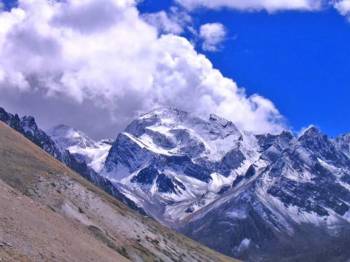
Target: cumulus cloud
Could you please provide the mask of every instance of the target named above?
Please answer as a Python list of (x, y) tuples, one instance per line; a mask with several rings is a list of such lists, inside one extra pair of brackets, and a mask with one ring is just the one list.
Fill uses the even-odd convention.
[[(192, 44), (185, 38), (171, 34), (164, 34), (160, 36), (156, 27), (149, 24), (140, 15), (133, 0), (74, 0), (58, 1), (36, 0), (20, 0), (16, 9), (0, 12), (0, 92), (11, 94), (18, 93), (22, 99), (18, 102), (23, 103), (27, 97), (33, 101), (18, 105), (38, 106), (42, 100), (42, 110), (37, 110), (40, 114), (52, 115), (68, 108), (76, 109), (80, 116), (73, 118), (83, 122), (89, 122), (91, 127), (111, 116), (115, 123), (124, 124), (137, 114), (161, 106), (173, 106), (202, 115), (215, 113), (232, 120), (243, 129), (255, 132), (279, 132), (283, 127), (280, 114), (271, 101), (257, 95), (247, 97), (243, 89), (239, 88), (233, 80), (224, 77), (205, 56), (196, 52)], [(109, 112), (91, 119), (92, 106), (99, 112)], [(8, 102), (14, 96), (8, 95)], [(104, 130), (115, 134), (114, 130)], [(53, 101), (52, 106), (46, 101)]]
[(334, 6), (338, 11), (341, 15), (346, 16), (350, 19), (350, 0), (342, 0), (334, 2)]
[(162, 33), (182, 34), (185, 30), (192, 22), (192, 18), (188, 13), (177, 7), (173, 6), (168, 12), (162, 11), (157, 12), (153, 13), (149, 13), (143, 14), (143, 18), (150, 24), (158, 28), (159, 32)]
[(185, 7), (190, 10), (198, 8), (207, 8), (214, 9), (225, 8), (229, 8), (246, 11), (256, 11), (265, 10), (269, 12), (274, 12), (282, 10), (317, 10), (321, 8), (323, 0), (177, 0), (177, 2)]
[(202, 49), (206, 51), (212, 51), (212, 52), (216, 51), (220, 48), (220, 44), (225, 40), (226, 34), (226, 30), (224, 26), (220, 23), (208, 23), (201, 26), (199, 31), (199, 35), (203, 42), (202, 45)]
[(148, 23), (149, 23), (157, 27), (162, 32), (167, 33), (180, 34), (184, 31), (182, 25), (175, 20), (169, 17), (168, 13), (164, 11), (160, 11), (155, 13), (145, 14), (144, 17)]

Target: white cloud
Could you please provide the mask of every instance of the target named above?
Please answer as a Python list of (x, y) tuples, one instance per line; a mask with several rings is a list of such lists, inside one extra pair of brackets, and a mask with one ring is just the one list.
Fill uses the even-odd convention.
[(187, 26), (192, 23), (192, 19), (187, 12), (185, 12), (181, 9), (177, 7), (171, 7), (168, 12), (162, 11), (154, 13), (147, 13), (143, 15), (143, 18), (150, 24), (156, 27), (162, 33), (182, 34)]
[[(22, 94), (35, 95), (35, 102), (40, 98), (36, 96), (64, 98), (71, 104), (73, 102), (82, 104), (81, 121), (97, 121), (85, 115), (86, 106), (91, 104), (98, 109), (109, 110), (114, 119), (121, 121), (141, 111), (147, 111), (159, 106), (172, 106), (204, 115), (215, 113), (232, 120), (244, 129), (256, 132), (276, 132), (282, 129), (280, 114), (271, 101), (257, 95), (247, 97), (243, 89), (238, 88), (234, 81), (223, 76), (204, 55), (198, 54), (191, 43), (187, 39), (171, 34), (158, 36), (157, 28), (145, 22), (139, 14), (134, 1), (130, 0), (68, 0), (59, 2), (42, 0), (20, 0), (17, 8), (7, 12), (0, 12), (0, 89)], [(51, 114), (43, 108), (43, 113)], [(53, 110), (58, 111), (59, 107), (55, 106)]]
[(168, 14), (164, 11), (158, 11), (160, 12), (145, 14), (144, 17), (147, 22), (153, 25), (158, 28), (161, 32), (167, 33), (180, 34), (184, 31), (182, 25), (170, 18)]
[(220, 45), (224, 40), (226, 36), (226, 30), (224, 26), (220, 23), (208, 23), (201, 26), (199, 31), (199, 35), (203, 42), (202, 45), (202, 49), (206, 51), (216, 51), (219, 49)]
[(254, 11), (266, 10), (269, 12), (273, 12), (283, 10), (317, 10), (321, 8), (323, 0), (177, 0), (178, 4), (179, 3), (188, 9), (205, 8), (215, 9), (224, 8), (233, 8), (231, 9)]
[(341, 15), (346, 16), (348, 16), (350, 20), (350, 0), (341, 0), (339, 1), (334, 2), (334, 6), (338, 11)]

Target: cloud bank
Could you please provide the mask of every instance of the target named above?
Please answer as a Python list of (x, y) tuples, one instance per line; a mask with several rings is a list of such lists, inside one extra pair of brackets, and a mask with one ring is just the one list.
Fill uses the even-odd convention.
[[(37, 101), (49, 99), (60, 101), (63, 109), (68, 102), (71, 108), (83, 108), (78, 118), (83, 122), (90, 121), (91, 130), (98, 121), (108, 122), (107, 117), (111, 117), (120, 126), (137, 114), (161, 106), (173, 106), (202, 115), (216, 113), (233, 121), (243, 129), (257, 133), (266, 132), (279, 132), (283, 127), (281, 116), (272, 102), (258, 95), (247, 96), (243, 89), (239, 88), (233, 80), (224, 77), (205, 56), (196, 52), (192, 44), (185, 38), (171, 34), (161, 34), (156, 27), (146, 22), (139, 13), (133, 0), (71, 0), (61, 1), (31, 0), (20, 0), (16, 9), (0, 12), (0, 92), (19, 95), (23, 98), (35, 95)], [(91, 119), (85, 113), (92, 107), (109, 114)], [(53, 111), (61, 110), (55, 106)], [(50, 110), (43, 107), (42, 112)]]
[(254, 11), (267, 10), (265, 11), (272, 12), (288, 10), (304, 10), (309, 11), (321, 9), (323, 0), (177, 0), (177, 2), (185, 7), (190, 10), (198, 8), (208, 8), (212, 9), (227, 8), (235, 9), (245, 11), (249, 10)]
[(175, 0), (177, 3), (185, 8), (189, 11), (202, 8), (215, 10), (225, 8), (237, 10), (242, 11), (266, 11), (270, 13), (281, 11), (320, 11), (326, 8), (334, 8), (342, 15), (346, 17), (350, 20), (350, 0)]

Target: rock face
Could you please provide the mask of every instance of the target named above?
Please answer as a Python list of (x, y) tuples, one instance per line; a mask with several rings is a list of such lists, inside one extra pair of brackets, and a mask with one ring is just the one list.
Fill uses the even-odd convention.
[(144, 115), (135, 120), (117, 138), (110, 151), (101, 174), (111, 180), (121, 193), (131, 199), (150, 216), (223, 253), (250, 261), (344, 261), (350, 257), (350, 253), (347, 247), (350, 243), (350, 179), (349, 136), (343, 136), (333, 140), (329, 138), (314, 127), (310, 127), (299, 136), (286, 131), (276, 135), (254, 135), (240, 130), (232, 123), (213, 115), (206, 120), (195, 117), (188, 113), (175, 109), (160, 109)]
[(16, 114), (14, 115), (5, 111), (4, 109), (0, 107), (0, 120), (8, 125), (23, 135), (52, 156), (63, 163), (94, 184), (121, 201), (128, 206), (139, 211), (140, 213), (145, 214), (145, 212), (132, 201), (119, 192), (119, 191), (107, 178), (100, 176), (97, 172), (104, 163), (104, 159), (106, 158), (111, 142), (107, 140), (96, 142), (89, 138), (81, 132), (69, 127), (62, 125), (56, 127), (49, 131), (50, 136), (38, 127), (33, 116), (25, 116), (21, 118)]
[(335, 145), (337, 148), (337, 149), (341, 151), (350, 158), (350, 134), (345, 134), (340, 136), (335, 139)]
[(14, 115), (5, 111), (4, 109), (0, 107), (0, 120), (8, 125), (20, 133), (51, 155), (62, 162), (66, 156), (64, 156), (64, 152), (61, 152), (54, 142), (45, 132), (38, 128), (34, 118), (30, 116), (25, 116), (21, 118), (16, 114)]
[(192, 216), (180, 230), (191, 237), (200, 241), (211, 247), (224, 253), (251, 261), (345, 261), (350, 257), (350, 253), (346, 247), (350, 242), (350, 219), (349, 215), (350, 191), (350, 161), (342, 152), (337, 151), (334, 143), (316, 129), (312, 127), (297, 139), (287, 132), (277, 136), (262, 136), (258, 137), (262, 150), (260, 158), (254, 165), (255, 172), (249, 180), (239, 183), (233, 187), (220, 199)]

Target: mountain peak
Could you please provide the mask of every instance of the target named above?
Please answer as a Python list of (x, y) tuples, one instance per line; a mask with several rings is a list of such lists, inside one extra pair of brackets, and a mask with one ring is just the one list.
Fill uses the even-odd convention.
[(80, 131), (67, 125), (61, 124), (49, 129), (48, 133), (52, 138), (59, 146), (64, 148), (66, 149), (69, 147), (75, 146), (84, 147), (82, 148), (93, 146), (96, 142), (87, 136), (87, 135)]
[(4, 108), (0, 107), (0, 120), (5, 122), (9, 120), (9, 114)]
[[(147, 113), (140, 116), (136, 121), (140, 124), (140, 122), (147, 122), (147, 125), (152, 125), (156, 123), (163, 125), (169, 125), (173, 124), (176, 125), (180, 123), (186, 123), (186, 125), (191, 125), (195, 126), (200, 125), (207, 125), (207, 127), (211, 126), (215, 129), (228, 129), (233, 132), (238, 132), (238, 130), (234, 123), (222, 117), (215, 114), (210, 114), (208, 120), (204, 119), (193, 114), (189, 112), (172, 107), (162, 107), (153, 110)], [(133, 127), (133, 124), (129, 125)]]
[(92, 168), (95, 172), (99, 172), (101, 170), (111, 146), (112, 142), (107, 140), (102, 140), (98, 142), (95, 141), (89, 137), (83, 132), (69, 126), (62, 124), (54, 127), (49, 130), (49, 133), (51, 137), (55, 142), (63, 151), (66, 150), (71, 154), (78, 160), (86, 163), (88, 167)]
[(185, 111), (172, 107), (160, 107), (151, 111), (140, 116), (139, 119), (147, 119), (155, 117), (156, 118), (177, 118), (179, 117), (188, 115), (189, 113)]
[(34, 117), (32, 116), (24, 116), (23, 118), (22, 116), (21, 122), (22, 122), (24, 126), (35, 128), (37, 128), (37, 125)]
[(299, 140), (306, 137), (313, 137), (324, 136), (324, 135), (319, 128), (313, 125), (310, 125), (310, 126), (303, 130), (299, 136)]

